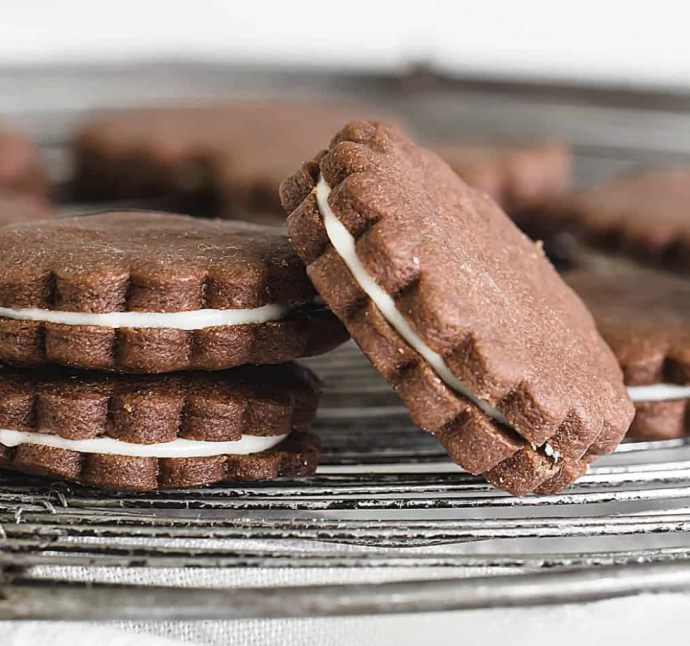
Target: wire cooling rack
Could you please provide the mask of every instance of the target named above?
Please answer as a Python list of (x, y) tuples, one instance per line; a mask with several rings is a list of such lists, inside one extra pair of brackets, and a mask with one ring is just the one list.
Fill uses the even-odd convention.
[[(0, 619), (180, 619), (314, 616), (409, 612), (533, 605), (603, 599), (641, 593), (690, 590), (690, 443), (683, 440), (623, 444), (615, 455), (599, 460), (574, 487), (556, 496), (512, 498), (452, 465), (433, 438), (412, 426), (396, 395), (351, 343), (333, 353), (307, 362), (324, 378), (326, 389), (316, 426), (325, 443), (324, 460), (316, 475), (310, 479), (141, 494), (115, 494), (0, 472)], [(227, 97), (228, 91), (319, 92), (356, 97), (401, 109), (419, 132), (433, 138), (452, 134), (479, 137), (525, 139), (545, 135), (569, 142), (576, 152), (576, 178), (581, 184), (633, 166), (673, 162), (690, 157), (690, 98), (684, 96), (458, 82), (415, 74), (400, 78), (355, 77), (188, 66), (119, 68), (0, 69), (0, 106), (39, 138), (56, 176), (69, 177), (65, 142), (84, 108)], [(204, 572), (250, 572), (247, 584), (203, 589)], [(330, 584), (318, 572), (355, 572), (352, 583)], [(261, 587), (261, 573), (280, 569), (282, 586)], [(113, 571), (136, 573), (128, 584), (111, 584)], [(92, 205), (70, 205), (66, 211), (89, 210)], [(192, 572), (183, 588), (171, 583)]]
[[(452, 466), (433, 438), (412, 427), (393, 392), (351, 343), (332, 354), (309, 362), (324, 378), (327, 388), (317, 427), (325, 442), (325, 461), (314, 478), (292, 482), (213, 486), (195, 490), (120, 495), (3, 473), (0, 482), (0, 561), (5, 575), (0, 591), (0, 617), (83, 619), (126, 618), (209, 618), (326, 615), (454, 609), (538, 604), (613, 597), (641, 592), (690, 588), (690, 544), (683, 540), (690, 527), (690, 447), (683, 441), (625, 444), (617, 455), (597, 465), (566, 494), (515, 499)], [(450, 579), (261, 589), (190, 590), (186, 588), (135, 585), (119, 586), (60, 580), (71, 569), (108, 567), (150, 569), (179, 568), (404, 568), (465, 569), (467, 577)], [(643, 547), (625, 547), (624, 537), (669, 538), (678, 541), (656, 540)], [(485, 543), (492, 548), (473, 552), (454, 548)], [(598, 539), (619, 539), (606, 548), (596, 548)], [(527, 540), (536, 551), (528, 552), (519, 546)], [(577, 538), (576, 551), (567, 544)], [(331, 549), (335, 543), (350, 549)]]

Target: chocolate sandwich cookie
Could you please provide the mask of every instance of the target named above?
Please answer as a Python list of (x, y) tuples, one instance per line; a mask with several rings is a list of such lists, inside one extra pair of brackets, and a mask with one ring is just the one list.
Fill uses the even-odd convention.
[(32, 195), (19, 193), (12, 191), (7, 191), (0, 188), (0, 227), (12, 224), (32, 221), (52, 219), (56, 214), (54, 207), (47, 202), (44, 198)]
[(0, 129), (0, 189), (10, 190), (16, 192), (44, 196), (49, 192), (49, 183), (43, 169), (37, 149), (31, 142), (18, 132)]
[(325, 147), (333, 132), (352, 119), (372, 116), (372, 108), (296, 102), (284, 100), (278, 103), (242, 103), (217, 107), (175, 108), (153, 108), (115, 112), (96, 117), (82, 128), (75, 138), (76, 174), (75, 180), (78, 192), (91, 199), (141, 198), (166, 196), (186, 208), (201, 208), (221, 217), (232, 217), (245, 211), (269, 212), (282, 216), (278, 194), (279, 183), (291, 172), (295, 164), (310, 158), (314, 150)]
[(571, 182), (571, 154), (565, 145), (551, 142), (541, 142), (516, 145), (484, 144), (473, 144), (460, 142), (435, 145), (432, 149), (469, 185), (485, 191), (505, 210), (514, 217), (521, 213), (544, 205), (565, 192)]
[(453, 460), (470, 472), (483, 474), (490, 482), (514, 494), (559, 491), (583, 473), (590, 457), (615, 449), (634, 415), (616, 359), (598, 334), (589, 311), (556, 274), (539, 245), (528, 240), (485, 193), (468, 187), (438, 156), (415, 146), (407, 137), (379, 123), (351, 123), (333, 138), (330, 148), (281, 185), (291, 240), (307, 265), (309, 278), (370, 360), (396, 390), (418, 425), (435, 434)]
[(565, 279), (589, 307), (601, 334), (613, 351), (621, 366), (629, 393), (635, 405), (636, 414), (628, 435), (640, 439), (669, 439), (688, 435), (690, 431), (690, 418), (687, 413), (690, 402), (690, 281), (657, 271), (642, 269), (607, 271), (582, 269), (566, 274)]
[(281, 229), (241, 223), (197, 219), (185, 216), (132, 211), (110, 212), (81, 217), (11, 226), (0, 229), (0, 361), (19, 366), (36, 366), (51, 362), (87, 369), (139, 373), (154, 373), (196, 369), (219, 370), (245, 364), (272, 364), (328, 351), (346, 339), (348, 334), (334, 315), (315, 301), (316, 295), (303, 265)]
[(561, 232), (569, 232), (585, 242), (610, 251), (619, 252), (651, 264), (685, 272), (690, 271), (690, 174), (690, 167), (632, 172), (615, 178), (597, 187), (574, 192), (557, 201), (542, 213), (534, 214), (526, 225), (530, 233), (545, 239)]
[(307, 431), (315, 415), (320, 395), (320, 383), (310, 371), (293, 363), (276, 366), (248, 366), (216, 373), (187, 372), (170, 375), (131, 376), (77, 371), (60, 367), (37, 370), (0, 369), (0, 467), (111, 489), (136, 490), (189, 487), (230, 480), (264, 480), (284, 476), (304, 476), (314, 472), (319, 456), (319, 439)]

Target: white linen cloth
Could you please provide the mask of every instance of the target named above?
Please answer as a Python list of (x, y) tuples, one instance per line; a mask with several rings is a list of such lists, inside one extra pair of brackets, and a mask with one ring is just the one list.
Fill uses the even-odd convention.
[[(96, 646), (165, 646), (171, 644), (190, 644), (197, 646), (439, 646), (470, 638), (473, 646), (519, 644), (553, 646), (556, 634), (559, 646), (593, 643), (611, 636), (625, 636), (626, 644), (649, 644), (652, 638), (672, 637), (687, 624), (685, 617), (690, 594), (658, 594), (576, 605), (403, 615), (327, 618), (215, 621), (122, 622), (96, 623), (6, 622), (0, 626), (0, 645), (8, 646), (73, 646), (92, 643)], [(311, 569), (263, 568), (190, 569), (98, 568), (35, 568), (35, 577), (55, 577), (77, 581), (207, 587), (270, 586), (392, 581), (410, 579), (435, 579), (509, 573), (510, 569), (488, 571), (478, 568), (339, 568)], [(545, 541), (514, 541), (500, 543), (490, 542), (409, 550), (419, 554), (434, 552), (483, 553), (497, 551), (533, 552), (544, 548)], [(341, 552), (366, 551), (370, 548), (296, 541), (291, 547), (298, 551), (329, 550)], [(175, 546), (238, 549), (249, 547), (245, 541), (210, 541), (177, 541)], [(650, 546), (652, 537), (627, 538), (604, 539), (602, 547), (616, 539), (618, 548)], [(270, 549), (275, 543), (253, 541), (251, 549)], [(550, 548), (556, 551), (564, 549), (567, 541), (548, 541)]]
[[(241, 620), (230, 622), (170, 622), (154, 624), (123, 624), (119, 626), (69, 623), (10, 622), (0, 625), (3, 646), (168, 646), (187, 644), (210, 646), (420, 646), (446, 646), (467, 640), (474, 646), (486, 646), (528, 644), (532, 646), (578, 646), (597, 643), (617, 643), (649, 645), (656, 640), (673, 639), (687, 631), (688, 595), (641, 595), (643, 596), (579, 605), (569, 605), (531, 609), (511, 609), (378, 617), (274, 620)], [(622, 642), (609, 641), (618, 637)]]

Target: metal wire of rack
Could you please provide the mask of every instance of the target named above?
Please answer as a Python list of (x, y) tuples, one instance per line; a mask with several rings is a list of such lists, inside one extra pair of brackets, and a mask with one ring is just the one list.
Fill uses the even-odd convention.
[[(520, 606), (602, 599), (639, 593), (690, 590), (690, 442), (683, 440), (623, 444), (616, 454), (598, 462), (573, 488), (554, 496), (512, 498), (454, 466), (433, 438), (413, 427), (395, 394), (351, 343), (333, 353), (307, 362), (324, 378), (326, 390), (315, 428), (324, 439), (324, 460), (315, 477), (297, 481), (213, 486), (197, 490), (115, 494), (0, 472), (0, 619), (158, 619), (321, 616)], [(396, 84), (380, 79), (339, 80), (331, 90), (347, 94), (352, 90), (390, 105), (405, 96), (403, 109), (420, 130), (501, 136), (519, 130), (528, 137), (544, 130), (575, 145), (578, 180), (582, 182), (634, 165), (686, 159), (690, 152), (690, 100), (641, 101), (637, 109), (602, 99), (572, 99), (555, 92), (540, 98), (511, 87), (502, 92), (472, 85), (433, 88), (412, 78)], [(150, 572), (245, 569), (256, 572), (279, 569), (289, 572), (339, 570), (383, 573), (376, 582), (327, 583), (190, 590), (165, 584), (113, 584), (97, 573), (113, 568)], [(98, 70), (50, 71), (49, 86), (70, 86), (65, 80), (78, 78), (88, 102), (96, 95), (101, 103), (122, 103), (123, 92), (160, 87), (160, 69), (113, 72), (107, 84)], [(17, 110), (62, 164), (63, 145), (77, 112), (53, 109), (49, 113)], [(181, 91), (215, 97), (227, 73), (177, 70), (155, 97), (178, 98)], [(0, 71), (0, 87), (32, 88), (33, 95), (46, 96), (22, 70), (12, 73)], [(306, 83), (323, 89), (326, 79), (317, 75)], [(405, 571), (403, 580), (387, 579), (386, 572)], [(293, 78), (277, 75), (287, 87)]]
[[(683, 537), (690, 527), (690, 446), (684, 441), (629, 444), (564, 494), (513, 499), (450, 464), (434, 440), (408, 423), (394, 394), (351, 343), (331, 355), (309, 361), (329, 386), (317, 429), (325, 440), (325, 462), (315, 477), (293, 482), (221, 485), (195, 490), (119, 495), (4, 473), (0, 479), (0, 560), (5, 580), (0, 597), (0, 618), (123, 618), (164, 617), (293, 616), (523, 605), (616, 596), (647, 590), (675, 590), (690, 587), (690, 543), (583, 550), (582, 540), (664, 535)], [(463, 579), (297, 587), (277, 597), (267, 589), (207, 590), (190, 595), (187, 588), (97, 585), (58, 580), (54, 575), (31, 577), (36, 567), (46, 571), (83, 568), (466, 568), (471, 575)], [(371, 396), (376, 397), (376, 428), (362, 424), (358, 414)], [(492, 551), (467, 552), (451, 549), (459, 544), (498, 544)], [(533, 538), (540, 550), (531, 552), (500, 548)], [(577, 551), (560, 545), (566, 539), (579, 539)], [(548, 538), (561, 540), (555, 550), (542, 545)], [(326, 544), (347, 544), (354, 549), (334, 551)], [(306, 541), (314, 541), (310, 549), (294, 549)]]

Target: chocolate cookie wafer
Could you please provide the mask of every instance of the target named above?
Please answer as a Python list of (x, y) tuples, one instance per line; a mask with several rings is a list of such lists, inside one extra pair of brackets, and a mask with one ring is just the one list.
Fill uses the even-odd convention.
[(37, 149), (26, 137), (15, 131), (0, 127), (0, 189), (21, 193), (45, 196), (49, 191), (49, 183), (41, 163)]
[(307, 430), (314, 418), (321, 389), (316, 377), (305, 368), (289, 363), (278, 366), (248, 366), (216, 373), (187, 372), (170, 375), (134, 376), (77, 371), (59, 367), (37, 370), (0, 369), (0, 467), (106, 488), (132, 490), (191, 487), (227, 480), (264, 480), (284, 476), (301, 476), (313, 473), (319, 456), (319, 441)]
[(485, 191), (505, 210), (515, 218), (521, 213), (547, 204), (564, 193), (571, 182), (571, 155), (564, 145), (551, 142), (540, 142), (515, 145), (485, 144), (475, 144), (459, 141), (436, 145), (431, 148), (469, 185)]
[(282, 216), (278, 194), (279, 183), (291, 172), (295, 164), (310, 158), (314, 150), (326, 146), (333, 132), (352, 119), (373, 116), (371, 107), (318, 104), (284, 100), (278, 103), (242, 103), (217, 107), (173, 108), (149, 108), (108, 113), (95, 117), (80, 130), (75, 139), (76, 175), (75, 179), (78, 192), (91, 199), (170, 197), (185, 209), (202, 208), (222, 217), (231, 217), (246, 211), (270, 212)]
[(315, 303), (316, 295), (303, 266), (281, 229), (137, 211), (109, 213), (0, 228), (0, 361), (20, 366), (36, 366), (52, 362), (87, 369), (139, 373), (155, 373), (194, 369), (219, 370), (245, 364), (272, 364), (324, 352), (346, 340), (348, 334), (330, 311)]
[(47, 201), (42, 197), (10, 191), (4, 190), (0, 188), (0, 227), (12, 224), (33, 221), (52, 219), (56, 214), (55, 208)]
[(628, 435), (640, 439), (667, 439), (685, 436), (690, 433), (688, 410), (690, 402), (690, 281), (657, 271), (642, 269), (607, 271), (582, 269), (565, 274), (565, 279), (589, 307), (601, 334), (613, 351), (621, 366), (629, 393), (635, 405), (636, 414)]
[(634, 414), (616, 360), (600, 336), (587, 309), (558, 276), (537, 245), (526, 238), (487, 195), (468, 187), (438, 156), (415, 146), (407, 137), (381, 124), (361, 122), (349, 124), (333, 138), (330, 148), (283, 183), (281, 189), (291, 240), (308, 267), (308, 274), (322, 297), (345, 323), (354, 339), (407, 405), (414, 423), (435, 434), (453, 460), (472, 473), (482, 473), (492, 483), (514, 494), (558, 491), (582, 474), (591, 456), (612, 451), (625, 433)]
[(597, 187), (576, 191), (556, 201), (546, 210), (532, 215), (525, 224), (525, 228), (531, 235), (545, 239), (566, 231), (584, 242), (610, 251), (619, 252), (647, 263), (684, 272), (690, 272), (690, 168), (674, 168), (631, 172), (612, 179)]

